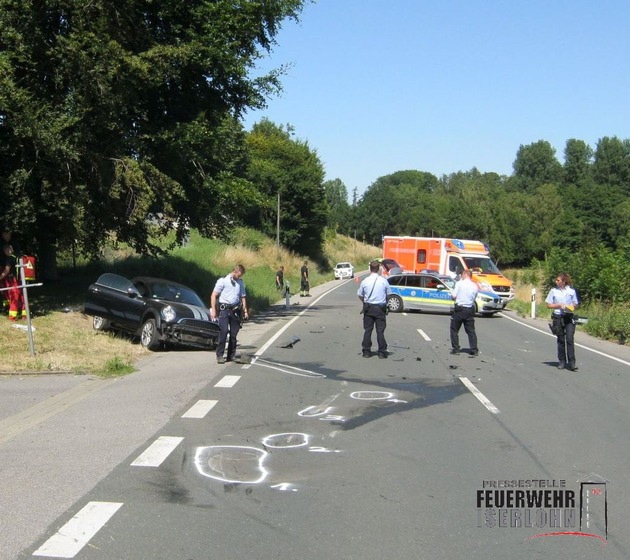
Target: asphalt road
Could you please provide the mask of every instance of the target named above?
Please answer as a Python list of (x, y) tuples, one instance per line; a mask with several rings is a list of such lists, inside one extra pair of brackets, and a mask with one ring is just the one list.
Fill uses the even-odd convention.
[(387, 334), (391, 354), (388, 360), (360, 357), (361, 321), (355, 281), (342, 281), (313, 289), (311, 299), (294, 296), (291, 311), (278, 307), (247, 325), (239, 338), (242, 352), (253, 357), (253, 363), (218, 366), (210, 353), (181, 351), (156, 354), (134, 374), (111, 382), (77, 376), (0, 377), (1, 559), (52, 557), (87, 559), (297, 559), (380, 559), (391, 555), (404, 559), (507, 558), (630, 558), (630, 482), (628, 445), (630, 349), (598, 341), (578, 332), (578, 372), (558, 371), (555, 367), (555, 341), (543, 321), (517, 319), (512, 313), (476, 320), (480, 356), (449, 355), (448, 314), (389, 314)]

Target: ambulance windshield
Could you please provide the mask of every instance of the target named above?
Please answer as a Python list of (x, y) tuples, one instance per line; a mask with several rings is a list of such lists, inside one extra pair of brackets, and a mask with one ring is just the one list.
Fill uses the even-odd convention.
[(492, 274), (501, 274), (499, 270), (492, 260), (488, 257), (462, 257), (468, 269), (470, 269), (473, 273)]

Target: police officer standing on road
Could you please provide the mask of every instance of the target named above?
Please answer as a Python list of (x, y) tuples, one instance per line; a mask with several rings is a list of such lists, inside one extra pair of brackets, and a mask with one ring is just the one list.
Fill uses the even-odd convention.
[(576, 292), (572, 285), (571, 277), (565, 273), (560, 273), (556, 278), (556, 287), (552, 289), (547, 296), (545, 301), (549, 309), (553, 309), (552, 316), (552, 329), (557, 338), (558, 369), (566, 368), (571, 371), (578, 370), (575, 359), (574, 336), (576, 328), (574, 322), (574, 311), (580, 303)]
[(451, 354), (457, 354), (460, 352), (459, 339), (459, 331), (463, 323), (465, 331), (468, 336), (470, 353), (471, 356), (478, 356), (477, 338), (474, 319), (475, 311), (475, 300), (479, 290), (478, 286), (472, 279), (472, 275), (469, 269), (461, 272), (461, 279), (457, 282), (451, 295), (455, 303), (453, 312), (451, 316), (450, 328)]
[[(238, 333), (241, 325), (241, 313), (244, 320), (249, 318), (246, 300), (246, 291), (242, 277), (246, 271), (243, 265), (237, 264), (231, 273), (224, 277), (218, 279), (211, 296), (210, 315), (212, 320), (218, 319), (220, 332), (216, 350), (217, 363), (222, 364), (235, 359)], [(224, 355), (228, 333), (229, 337), (227, 352), (227, 361)]]
[(387, 303), (387, 297), (391, 292), (391, 288), (386, 279), (379, 275), (380, 262), (373, 260), (370, 264), (370, 275), (362, 281), (356, 293), (363, 304), (363, 319), (364, 335), (362, 341), (362, 355), (366, 358), (371, 357), (372, 332), (375, 326), (378, 348), (378, 355), (380, 359), (388, 358), (387, 343), (384, 334), (386, 327)]

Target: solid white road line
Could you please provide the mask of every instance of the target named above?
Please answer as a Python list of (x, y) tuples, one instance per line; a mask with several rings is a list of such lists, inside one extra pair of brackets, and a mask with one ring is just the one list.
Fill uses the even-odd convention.
[(196, 403), (190, 408), (187, 412), (182, 415), (182, 418), (196, 418), (194, 419), (204, 418), (206, 415), (218, 402), (217, 400), (200, 400)]
[(230, 388), (234, 386), (239, 380), (241, 376), (231, 375), (225, 375), (214, 387), (226, 388)]
[(417, 329), (417, 332), (422, 336), (425, 341), (429, 341), (431, 340), (429, 336), (421, 329)]
[(183, 437), (161, 436), (137, 458), (131, 463), (131, 466), (159, 467), (163, 462), (184, 438)]
[(500, 412), (498, 408), (493, 405), (490, 400), (485, 397), (474, 385), (468, 378), (464, 377), (459, 377), (460, 380), (471, 392), (491, 413), (496, 414)]
[(110, 502), (90, 502), (38, 549), (32, 555), (60, 558), (73, 558), (107, 522), (123, 504)]
[[(630, 362), (624, 360), (608, 354), (583, 345), (575, 342), (575, 346), (576, 346), (591, 352), (605, 357), (623, 364), (629, 366), (630, 366)], [(514, 318), (502, 313), (497, 314), (506, 319), (510, 320), (528, 328), (535, 330), (544, 334), (551, 337), (556, 338), (553, 334), (544, 330), (527, 324)]]

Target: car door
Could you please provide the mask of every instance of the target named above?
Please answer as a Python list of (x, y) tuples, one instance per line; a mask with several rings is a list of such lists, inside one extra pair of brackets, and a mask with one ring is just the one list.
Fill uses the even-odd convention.
[(422, 283), (422, 275), (414, 274), (405, 274), (406, 282), (404, 290), (404, 296), (405, 306), (410, 309), (420, 310), (431, 309), (430, 302), (428, 304), (426, 300), (426, 295)]
[(450, 311), (452, 304), (451, 292), (443, 282), (437, 277), (430, 275), (420, 275), (419, 282), (420, 280), (422, 295), (422, 300), (426, 309), (441, 311)]
[(401, 283), (399, 286), (399, 290), (404, 302), (405, 308), (412, 310), (422, 309), (421, 296), (419, 284), (419, 279), (418, 275), (408, 274), (400, 275)]
[(130, 313), (130, 306), (137, 306), (137, 290), (129, 280), (117, 274), (105, 273), (99, 277), (97, 281), (88, 288), (88, 293), (85, 304), (85, 313), (94, 316), (100, 316), (115, 325), (126, 330), (135, 331), (138, 325), (132, 319), (137, 313)]

